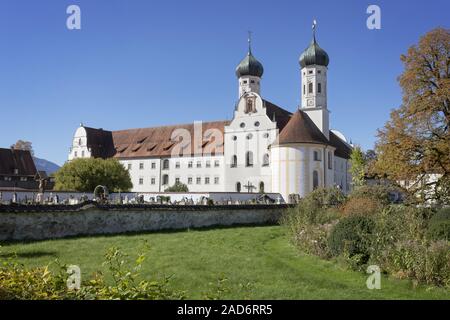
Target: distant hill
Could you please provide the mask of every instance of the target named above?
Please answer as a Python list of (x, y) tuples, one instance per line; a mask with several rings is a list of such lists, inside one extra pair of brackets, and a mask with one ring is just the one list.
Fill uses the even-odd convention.
[(48, 175), (52, 174), (53, 173), (59, 169), (61, 167), (56, 164), (47, 160), (34, 157), (33, 157), (36, 168), (39, 171), (46, 171)]

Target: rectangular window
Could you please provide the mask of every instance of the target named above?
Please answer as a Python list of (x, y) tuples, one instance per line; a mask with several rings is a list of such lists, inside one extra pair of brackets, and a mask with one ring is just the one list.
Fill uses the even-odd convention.
[(219, 184), (219, 177), (215, 177), (214, 180), (214, 184)]
[(156, 181), (156, 180), (153, 176), (151, 179), (151, 184), (154, 185), (155, 185)]
[(193, 166), (193, 161), (189, 161), (188, 164), (188, 168), (192, 168)]
[(144, 179), (143, 178), (139, 178), (139, 185), (143, 185)]
[(303, 85), (303, 93), (305, 96), (306, 92), (306, 87), (307, 86)]
[(151, 168), (154, 169), (156, 168), (156, 163), (154, 162), (151, 163)]
[(180, 168), (180, 162), (176, 162), (175, 168)]
[(215, 160), (214, 163), (214, 167), (219, 167), (220, 165), (220, 161), (219, 160)]
[(313, 92), (313, 83), (309, 83), (308, 86), (308, 91), (311, 95)]
[(188, 184), (192, 184), (193, 180), (193, 178), (192, 177), (188, 177)]
[(131, 170), (132, 169), (132, 165), (130, 162), (128, 165), (128, 170)]
[(314, 151), (314, 161), (321, 161), (320, 152), (318, 151)]
[(142, 170), (144, 169), (144, 163), (140, 162), (142, 163), (139, 163), (139, 169)]
[(77, 155), (77, 151), (74, 152), (74, 156), (76, 159)]
[(196, 184), (201, 184), (201, 177), (197, 177), (196, 180)]
[(210, 178), (209, 177), (205, 177), (205, 184), (209, 184), (210, 182)]
[(180, 183), (180, 178), (178, 177), (175, 178), (175, 183), (178, 184)]
[(196, 164), (197, 168), (201, 168), (201, 161), (197, 161), (197, 166)]
[(206, 168), (210, 168), (211, 167), (211, 163), (208, 159), (206, 162)]
[(317, 87), (318, 93), (321, 93), (321, 83), (318, 83), (318, 89)]

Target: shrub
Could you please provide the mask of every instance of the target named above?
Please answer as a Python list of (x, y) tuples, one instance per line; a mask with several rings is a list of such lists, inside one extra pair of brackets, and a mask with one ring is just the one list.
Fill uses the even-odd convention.
[(337, 207), (342, 204), (345, 199), (345, 195), (336, 187), (331, 189), (317, 189), (304, 198), (300, 202), (296, 207), (289, 209), (282, 219), (282, 223), (287, 227), (290, 233), (292, 242), (302, 251), (306, 253), (317, 255), (321, 257), (326, 258), (330, 256), (327, 240), (330, 231), (335, 222), (339, 217)]
[(165, 278), (161, 281), (150, 281), (140, 279), (140, 269), (145, 258), (145, 254), (139, 254), (133, 267), (128, 267), (128, 256), (115, 247), (108, 250), (105, 256), (105, 263), (112, 277), (112, 282), (108, 283), (105, 276), (101, 273), (96, 273), (93, 278), (81, 284), (80, 290), (69, 290), (66, 283), (67, 279), (66, 266), (57, 264), (58, 272), (51, 272), (48, 266), (28, 269), (12, 260), (6, 261), (0, 269), (0, 300), (9, 299), (41, 300), (46, 299), (99, 299), (103, 300), (116, 299), (180, 299), (184, 298), (184, 293), (168, 289), (169, 278)]
[(325, 209), (330, 208), (337, 207), (341, 205), (345, 202), (346, 198), (345, 194), (340, 189), (336, 188), (318, 188), (313, 191), (306, 196), (302, 201), (308, 202), (312, 205), (317, 209)]
[(385, 206), (393, 202), (393, 196), (392, 198), (393, 193), (399, 192), (399, 189), (392, 186), (376, 185), (371, 186), (367, 185), (363, 185), (354, 189), (349, 196), (349, 198), (360, 198), (371, 199), (378, 203), (382, 206)]
[(176, 182), (174, 185), (165, 189), (165, 192), (189, 192), (188, 186), (180, 182)]
[(370, 256), (371, 236), (374, 230), (375, 224), (371, 218), (362, 216), (351, 216), (342, 219), (335, 225), (330, 234), (329, 241), (329, 247), (333, 255), (339, 255), (345, 253), (350, 258), (359, 254), (361, 263), (367, 262)]
[(427, 239), (438, 240), (440, 239), (445, 240), (450, 240), (450, 208), (444, 208), (440, 210), (430, 219), (427, 231)]
[(396, 277), (401, 278), (409, 278), (421, 283), (450, 287), (450, 244), (446, 241), (433, 241), (429, 243), (411, 240), (406, 241), (401, 241), (396, 244), (393, 249), (386, 253), (388, 263), (384, 267), (385, 270), (391, 273)]
[(371, 258), (374, 264), (378, 264), (382, 269), (384, 265), (390, 263), (386, 259), (390, 258), (385, 254), (394, 248), (396, 243), (400, 241), (407, 241), (411, 240), (418, 241), (424, 241), (426, 226), (428, 218), (431, 214), (431, 210), (426, 208), (418, 208), (413, 206), (399, 205), (391, 205), (386, 207), (377, 214), (373, 216), (375, 223), (375, 227), (371, 249)]
[(375, 214), (379, 212), (383, 209), (383, 205), (377, 200), (372, 198), (362, 197), (357, 197), (353, 196), (346, 202), (342, 209), (344, 216), (352, 216), (356, 215), (363, 216), (370, 216)]

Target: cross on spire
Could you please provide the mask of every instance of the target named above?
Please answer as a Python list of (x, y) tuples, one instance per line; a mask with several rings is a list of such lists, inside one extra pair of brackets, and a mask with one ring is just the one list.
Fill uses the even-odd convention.
[(248, 53), (251, 54), (251, 44), (252, 38), (251, 40), (252, 32), (253, 31), (248, 31)]
[(313, 33), (313, 38), (315, 42), (315, 37), (317, 25), (317, 22), (315, 18), (313, 21), (312, 29)]

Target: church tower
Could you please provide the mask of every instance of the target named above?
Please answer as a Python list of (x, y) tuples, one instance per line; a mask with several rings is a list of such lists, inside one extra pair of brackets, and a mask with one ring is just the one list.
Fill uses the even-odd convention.
[(309, 46), (301, 55), (299, 61), (301, 68), (301, 77), (302, 81), (301, 96), (301, 109), (312, 119), (315, 124), (329, 140), (329, 112), (327, 108), (327, 67), (329, 63), (329, 59), (328, 55), (317, 43), (315, 34), (316, 26), (316, 21), (314, 21), (313, 28), (313, 38)]
[(248, 44), (248, 51), (247, 55), (239, 64), (236, 69), (236, 76), (238, 77), (239, 85), (239, 98), (241, 98), (245, 93), (252, 92), (260, 94), (260, 83), (264, 70), (262, 64), (253, 56), (251, 48), (251, 39), (249, 33)]

